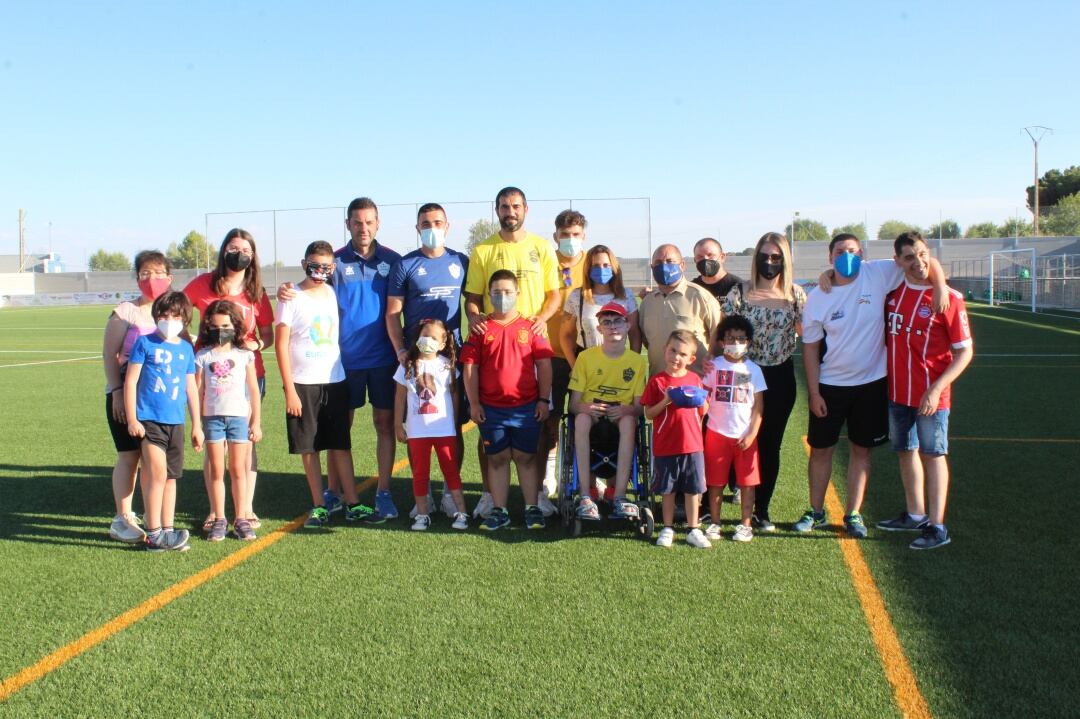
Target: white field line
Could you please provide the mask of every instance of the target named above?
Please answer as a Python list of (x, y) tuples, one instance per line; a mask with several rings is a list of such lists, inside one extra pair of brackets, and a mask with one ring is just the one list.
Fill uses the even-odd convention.
[(61, 350), (40, 350), (29, 349), (7, 350), (0, 350), (0, 354), (68, 354), (90, 352), (96, 351), (92, 348), (79, 348), (81, 349)]
[(63, 330), (67, 331), (72, 330), (88, 331), (90, 330), (103, 331), (104, 326), (84, 327), (57, 327), (53, 326), (39, 327), (14, 327), (10, 326), (6, 327), (0, 326), (0, 330), (17, 331), (50, 331)]
[(23, 363), (0, 365), (0, 369), (54, 364), (59, 363), (65, 363), (89, 360), (101, 360), (101, 354), (64, 359)]

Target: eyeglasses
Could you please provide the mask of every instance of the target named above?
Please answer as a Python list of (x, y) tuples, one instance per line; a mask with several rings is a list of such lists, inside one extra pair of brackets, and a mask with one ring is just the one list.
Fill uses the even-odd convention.
[(769, 262), (775, 264), (779, 264), (783, 262), (783, 255), (779, 253), (774, 253), (770, 254), (766, 253), (758, 253), (758, 256), (765, 258)]
[(163, 278), (169, 276), (167, 271), (163, 270), (156, 270), (152, 271), (148, 270), (144, 270), (139, 272), (137, 276), (139, 280), (144, 280), (152, 278)]
[(611, 328), (625, 325), (627, 322), (626, 318), (616, 317), (617, 318), (602, 319), (598, 321), (598, 326), (605, 328)]

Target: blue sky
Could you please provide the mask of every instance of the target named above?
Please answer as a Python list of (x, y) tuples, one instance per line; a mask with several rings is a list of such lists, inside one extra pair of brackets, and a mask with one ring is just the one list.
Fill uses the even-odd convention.
[[(872, 230), (890, 217), (930, 225), (942, 214), (965, 224), (1024, 213), (1023, 188), (1032, 181), (1032, 145), (1020, 128), (1039, 123), (1056, 129), (1040, 146), (1040, 171), (1080, 163), (1080, 97), (1072, 80), (1079, 59), (1080, 4), (1048, 1), (1031, 10), (997, 2), (647, 3), (386, 3), (55, 3), (5, 3), (0, 11), (0, 253), (17, 252), (17, 210), (27, 209), (27, 245), (36, 251), (51, 243), (74, 269), (98, 246), (130, 252), (165, 245), (206, 224), (215, 244), (232, 225), (252, 228), (266, 262), (273, 228), (270, 215), (209, 217), (205, 213), (249, 209), (341, 206), (356, 195), (370, 195), (385, 208), (382, 238), (393, 247), (407, 248), (412, 202), (489, 200), (502, 185), (520, 185), (532, 201), (529, 228), (545, 236), (561, 203), (538, 203), (541, 198), (650, 197), (653, 244), (672, 240), (687, 250), (698, 237), (718, 234), (728, 249), (747, 247), (764, 231), (783, 228), (795, 210), (832, 226), (867, 219)], [(622, 255), (643, 255), (648, 228), (644, 202), (580, 204), (591, 218), (590, 237), (611, 242)], [(289, 263), (309, 239), (341, 239), (340, 214), (331, 211), (278, 215), (279, 253)], [(484, 213), (482, 206), (451, 206), (451, 243), (463, 244), (468, 222)]]

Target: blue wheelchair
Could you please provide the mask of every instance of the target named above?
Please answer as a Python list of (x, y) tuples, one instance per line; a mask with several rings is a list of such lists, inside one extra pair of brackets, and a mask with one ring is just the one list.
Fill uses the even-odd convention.
[[(566, 414), (560, 422), (558, 452), (558, 508), (563, 529), (574, 537), (580, 536), (585, 525), (607, 525), (612, 529), (630, 527), (642, 540), (651, 541), (655, 527), (651, 488), (651, 436), (644, 418), (639, 416), (636, 431), (636, 443), (627, 490), (627, 499), (638, 507), (637, 518), (616, 518), (610, 516), (611, 502), (614, 498), (614, 486), (609, 486), (601, 495), (595, 481), (591, 482), (592, 498), (604, 509), (608, 509), (606, 521), (583, 520), (577, 517), (576, 510), (580, 496), (580, 473), (575, 450), (574, 416)], [(618, 426), (609, 421), (595, 423), (590, 432), (590, 465), (587, 469), (593, 478), (613, 480), (616, 473), (619, 436)]]

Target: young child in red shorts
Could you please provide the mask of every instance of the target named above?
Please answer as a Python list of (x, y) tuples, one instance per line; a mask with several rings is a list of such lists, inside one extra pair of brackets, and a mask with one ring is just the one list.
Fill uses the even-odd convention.
[(706, 537), (715, 540), (721, 539), (720, 514), (722, 494), (733, 464), (737, 487), (741, 488), (741, 520), (732, 538), (736, 541), (749, 542), (753, 537), (751, 523), (756, 487), (760, 482), (757, 436), (762, 420), (763, 394), (767, 387), (759, 366), (745, 357), (753, 334), (753, 327), (747, 319), (739, 315), (729, 315), (718, 325), (712, 370), (706, 373), (703, 384), (710, 394), (704, 441), (705, 469), (712, 523), (706, 528)]

